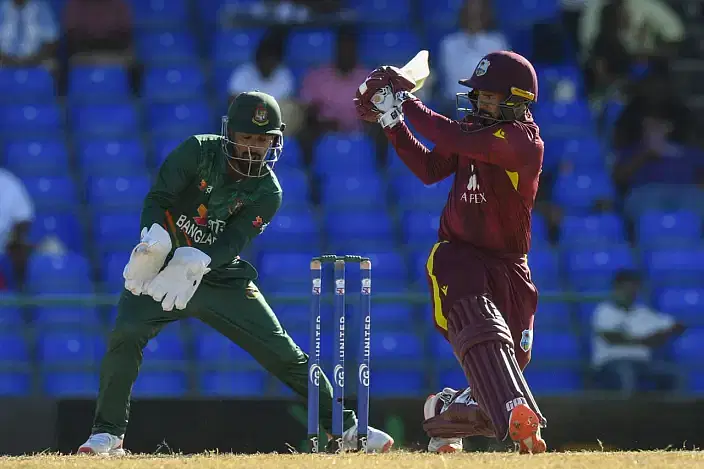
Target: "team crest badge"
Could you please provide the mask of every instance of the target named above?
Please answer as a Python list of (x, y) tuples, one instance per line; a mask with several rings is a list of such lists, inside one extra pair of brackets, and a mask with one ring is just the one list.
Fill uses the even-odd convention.
[(522, 332), (520, 343), (520, 344), (521, 349), (527, 352), (532, 348), (533, 338), (533, 331), (529, 329), (527, 329)]
[(474, 73), (476, 77), (477, 76), (482, 76), (486, 74), (490, 65), (490, 61), (486, 59), (482, 59), (477, 66)]
[(256, 107), (252, 121), (255, 124), (261, 126), (267, 125), (269, 123), (268, 116), (268, 112), (266, 108), (262, 103)]

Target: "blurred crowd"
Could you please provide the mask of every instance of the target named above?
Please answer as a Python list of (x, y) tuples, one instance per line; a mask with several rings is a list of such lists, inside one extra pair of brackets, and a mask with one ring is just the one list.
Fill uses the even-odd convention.
[[(617, 211), (630, 221), (646, 199), (650, 205), (674, 211), (698, 199), (704, 206), (704, 161), (696, 112), (674, 84), (673, 65), (685, 40), (684, 19), (663, 0), (562, 0), (561, 22), (534, 25), (535, 62), (560, 62), (569, 53), (578, 63), (592, 114), (598, 125), (599, 138), (608, 149), (605, 162), (618, 191), (615, 197), (597, 201), (593, 213)], [(234, 67), (227, 83), (229, 96), (254, 88), (274, 95), (282, 104), (288, 134), (298, 138), (308, 162), (314, 142), (327, 131), (366, 132), (376, 140), (381, 155), (386, 155), (386, 142), (375, 126), (363, 125), (357, 118), (351, 101), (356, 89), (372, 69), (358, 59), (359, 35), (354, 14), (336, 0), (248, 1), (245, 8), (234, 6), (223, 11), (219, 22), (233, 29), (246, 22), (268, 22), (270, 27), (257, 46), (253, 61)], [(59, 16), (44, 0), (0, 0), (0, 63), (2, 67), (45, 66), (55, 77), (59, 96), (67, 92), (67, 71), (73, 64), (121, 64), (131, 71), (133, 93), (139, 97), (143, 64), (136, 59), (131, 5), (125, 0), (67, 0)], [(622, 271), (614, 277), (613, 298), (598, 305), (593, 315), (594, 341), (593, 363), (601, 385), (632, 393), (643, 378), (667, 382), (663, 387), (677, 390), (677, 377), (668, 371), (668, 365), (652, 358), (652, 352), (684, 328), (669, 316), (635, 304), (642, 284), (638, 272)], [(494, 49), (510, 49), (516, 46), (496, 25), (496, 12), (490, 0), (462, 0), (455, 30), (441, 38), (437, 54), (431, 56), (432, 79), (420, 95), (433, 109), (454, 117), (456, 93), (464, 91), (457, 80), (470, 76), (481, 57)], [(0, 168), (0, 247), (11, 261), (18, 284), (22, 282), (27, 258), (37, 247), (28, 238), (34, 214), (33, 203), (19, 178)], [(338, 39), (333, 62), (307, 70), (300, 81), (283, 58), (290, 28), (334, 20)], [(551, 192), (556, 176), (571, 169), (562, 165), (544, 171), (537, 209), (546, 219), (555, 238), (563, 215)], [(575, 99), (575, 84), (569, 81), (542, 82), (540, 91), (559, 101)], [(572, 48), (561, 47), (567, 41)], [(217, 133), (219, 129), (201, 129)]]

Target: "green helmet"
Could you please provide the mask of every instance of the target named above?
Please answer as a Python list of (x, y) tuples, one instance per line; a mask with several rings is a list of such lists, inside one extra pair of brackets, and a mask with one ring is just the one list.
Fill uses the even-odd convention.
[[(222, 127), (221, 132), (223, 149), (233, 170), (243, 175), (251, 177), (261, 177), (268, 174), (280, 157), (283, 147), (283, 131), (286, 125), (282, 122), (281, 111), (279, 105), (274, 97), (265, 93), (257, 91), (251, 91), (238, 94), (229, 107), (227, 115), (222, 117)], [(274, 135), (271, 146), (261, 147), (234, 142), (236, 133)]]

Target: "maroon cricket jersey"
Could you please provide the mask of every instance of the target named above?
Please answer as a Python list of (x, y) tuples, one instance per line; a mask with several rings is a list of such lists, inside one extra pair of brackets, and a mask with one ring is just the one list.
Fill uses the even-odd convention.
[(494, 252), (498, 255), (523, 255), (529, 252), (531, 241), (531, 215), (538, 188), (544, 149), (538, 126), (533, 122), (507, 122), (485, 127), (475, 123), (451, 120), (432, 111), (416, 99), (403, 102), (404, 118), (421, 134), (436, 145), (431, 151), (416, 139), (404, 123), (386, 132), (398, 155), (414, 174), (426, 184), (436, 183), (454, 174), (454, 183), (441, 217), (439, 232), (439, 240), (468, 243), (482, 250)]

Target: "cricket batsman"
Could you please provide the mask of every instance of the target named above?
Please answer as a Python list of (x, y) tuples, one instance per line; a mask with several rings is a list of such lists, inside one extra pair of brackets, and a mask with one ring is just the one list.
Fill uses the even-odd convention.
[[(242, 250), (260, 234), (271, 221), (282, 203), (282, 190), (273, 170), (282, 152), (284, 125), (279, 105), (273, 96), (256, 91), (238, 94), (222, 120), (222, 135), (195, 135), (182, 142), (167, 158), (159, 170), (158, 177), (145, 199), (141, 216), (141, 237), (124, 269), (125, 286), (118, 303), (118, 314), (101, 367), (99, 392), (91, 435), (77, 453), (124, 456), (123, 441), (128, 422), (131, 390), (142, 363), (144, 347), (165, 325), (186, 317), (198, 318), (250, 353), (262, 366), (302, 397), (307, 397), (308, 375), (308, 357), (286, 332), (254, 282), (258, 276), (254, 266), (238, 257)], [(330, 430), (332, 422), (332, 388), (328, 379), (321, 372), (321, 427)], [(356, 417), (352, 410), (345, 410), (342, 450), (357, 448)], [(369, 427), (368, 451), (385, 452), (393, 445), (393, 439), (384, 432)]]
[[(465, 115), (458, 121), (435, 113), (410, 93), (416, 83), (397, 68), (386, 66), (376, 69), (359, 88), (354, 100), (360, 117), (370, 122), (378, 122), (405, 165), (425, 184), (434, 184), (454, 174), (454, 183), (442, 213), (438, 235), (440, 241), (432, 247), (427, 263), (427, 274), (433, 306), (435, 326), (451, 345), (470, 386), (459, 390), (448, 388), (428, 398), (424, 410), (424, 429), (431, 439), (427, 450), (435, 452), (462, 451), (462, 438), (475, 435), (494, 436), (500, 441), (510, 438), (519, 445), (520, 453), (542, 453), (547, 449), (539, 430), (547, 424), (521, 372), (529, 362), (533, 335), (533, 320), (537, 305), (537, 290), (532, 281), (527, 259), (531, 238), (531, 215), (541, 173), (544, 145), (529, 108), (538, 98), (538, 85), (535, 71), (529, 60), (511, 51), (498, 51), (487, 55), (479, 62), (472, 76), (458, 83), (468, 87), (468, 92), (457, 95), (457, 110)], [(414, 137), (405, 122), (436, 145), (430, 151)], [(461, 99), (467, 99), (472, 107), (462, 107)]]

